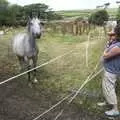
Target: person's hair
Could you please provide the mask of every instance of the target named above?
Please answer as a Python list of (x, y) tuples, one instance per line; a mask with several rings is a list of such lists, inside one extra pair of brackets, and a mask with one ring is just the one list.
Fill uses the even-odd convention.
[(119, 38), (120, 40), (120, 24), (117, 24), (114, 30), (115, 33), (118, 39)]

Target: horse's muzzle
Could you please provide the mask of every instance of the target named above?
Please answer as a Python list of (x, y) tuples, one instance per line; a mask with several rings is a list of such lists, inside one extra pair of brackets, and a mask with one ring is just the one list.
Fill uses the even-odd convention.
[(36, 38), (38, 38), (38, 40), (41, 36), (41, 32), (40, 34), (36, 34)]

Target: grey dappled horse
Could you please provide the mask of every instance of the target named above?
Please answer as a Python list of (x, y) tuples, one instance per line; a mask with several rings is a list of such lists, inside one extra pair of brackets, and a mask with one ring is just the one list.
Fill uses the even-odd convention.
[[(41, 37), (42, 29), (42, 25), (43, 25), (39, 19), (37, 18), (32, 18), (34, 19), (29, 19), (27, 27), (27, 32), (20, 33), (15, 36), (13, 40), (13, 51), (18, 58), (22, 71), (25, 67), (25, 65), (27, 65), (27, 69), (30, 70), (32, 68), (36, 67), (37, 60), (38, 56), (38, 48), (36, 44), (36, 39)], [(34, 70), (34, 80), (32, 81), (37, 82), (36, 75), (36, 70)], [(30, 71), (28, 74), (28, 78), (29, 82), (31, 82), (30, 77)]]

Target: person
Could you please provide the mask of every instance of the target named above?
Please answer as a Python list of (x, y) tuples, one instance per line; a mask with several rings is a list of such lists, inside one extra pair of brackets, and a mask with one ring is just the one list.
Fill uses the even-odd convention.
[(117, 79), (120, 75), (120, 25), (117, 25), (114, 30), (109, 33), (108, 32), (109, 37), (109, 41), (105, 49), (102, 57), (103, 61), (104, 71), (104, 77), (102, 83), (102, 88), (103, 92), (106, 102), (104, 102), (100, 104), (100, 102), (99, 105), (101, 105), (101, 106), (106, 104), (107, 101), (108, 104), (112, 105), (112, 109), (108, 111), (107, 111), (104, 113), (108, 116), (116, 116), (120, 115), (120, 113), (118, 109), (118, 105), (117, 98), (115, 90), (116, 82)]

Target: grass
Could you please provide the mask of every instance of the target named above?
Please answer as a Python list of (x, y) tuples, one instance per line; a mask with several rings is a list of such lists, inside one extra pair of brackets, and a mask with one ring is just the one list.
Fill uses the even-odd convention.
[[(91, 14), (92, 13), (98, 10), (99, 9), (92, 9), (86, 10), (88, 9), (84, 10), (74, 10), (60, 11), (56, 11), (56, 13), (61, 15), (66, 18), (70, 18), (70, 17), (74, 18), (78, 17), (82, 17), (85, 18), (83, 17), (88, 18)], [(111, 17), (116, 18), (117, 10), (117, 8), (108, 8), (107, 10), (110, 16)]]
[[(102, 54), (105, 42), (105, 37), (103, 32), (100, 32), (100, 36), (98, 37), (99, 33), (99, 31), (103, 31), (101, 27), (96, 30), (91, 31), (90, 43), (88, 51), (88, 59), (89, 67), (86, 67), (85, 58), (85, 50), (88, 36), (84, 34), (85, 35), (79, 36), (73, 36), (68, 34), (64, 36), (60, 35), (62, 34), (57, 34), (57, 33), (51, 36), (51, 34), (47, 34), (44, 36), (41, 44), (45, 43), (43, 44), (47, 47), (41, 48), (41, 49), (46, 52), (51, 59), (55, 57), (56, 56), (61, 55), (68, 51), (72, 49), (76, 49), (75, 52), (71, 53), (71, 54), (60, 59), (53, 63), (48, 65), (43, 68), (45, 70), (41, 73), (45, 72), (45, 76), (40, 75), (39, 79), (43, 79), (42, 80), (38, 86), (38, 89), (42, 87), (43, 89), (43, 86), (45, 90), (52, 91), (52, 93), (57, 93), (58, 96), (63, 96), (73, 90), (77, 90), (82, 84), (87, 77), (93, 70), (96, 64), (100, 61), (100, 57)], [(86, 85), (83, 91), (88, 93), (84, 94), (86, 95), (79, 96), (75, 99), (74, 103), (78, 106), (82, 106), (83, 108), (94, 112), (95, 111), (99, 111), (95, 113), (98, 114), (102, 111), (103, 113), (103, 110), (98, 110), (98, 108), (95, 103), (100, 99), (102, 99), (102, 95), (101, 86), (102, 75), (101, 74), (96, 77), (89, 83)], [(39, 59), (43, 58), (41, 56)], [(91, 97), (92, 95), (96, 97)], [(41, 47), (43, 47), (42, 44)]]
[[(97, 34), (92, 33), (93, 39), (92, 37), (89, 49), (89, 68), (86, 67), (85, 62), (85, 50), (87, 38), (87, 35), (77, 36), (67, 35), (63, 36), (60, 34), (56, 34), (52, 36), (50, 34), (46, 34), (45, 37), (43, 37), (42, 43), (40, 43), (41, 49), (40, 51), (46, 53), (50, 59), (63, 54), (66, 52), (71, 50), (72, 49), (76, 49), (76, 51), (65, 57), (51, 64), (44, 67), (44, 70), (50, 75), (48, 80), (45, 78), (44, 82), (47, 81), (47, 84), (52, 84), (51, 87), (55, 84), (54, 86), (57, 86), (58, 90), (62, 88), (63, 91), (68, 91), (75, 88), (78, 88), (81, 84), (86, 78), (91, 71), (95, 66), (95, 65), (99, 60), (101, 53), (100, 53), (103, 48), (103, 41), (105, 40), (98, 40), (101, 38), (95, 39), (97, 38)], [(94, 84), (94, 89), (98, 88), (97, 84), (95, 88), (95, 85)], [(42, 57), (40, 54), (39, 59), (43, 58)], [(41, 44), (45, 44), (44, 48)]]
[(72, 10), (68, 11), (57, 11), (56, 13), (61, 15), (62, 16), (66, 18), (69, 18), (74, 17), (72, 18), (81, 17), (87, 17), (91, 14), (92, 10), (88, 11), (90, 10), (77, 10), (79, 11), (75, 10), (71, 11)]
[[(40, 74), (38, 74), (38, 78), (42, 79), (41, 78), (41, 76), (43, 77), (42, 80), (41, 82), (47, 82), (48, 86), (60, 88), (58, 87), (62, 86), (63, 90), (66, 91), (65, 89), (67, 89), (67, 90), (75, 88), (81, 85), (81, 84), (86, 77), (94, 67), (98, 60), (99, 60), (100, 52), (103, 46), (102, 40), (100, 41), (99, 39), (101, 38), (97, 38), (97, 30), (95, 35), (95, 33), (92, 33), (91, 35), (91, 39), (92, 37), (89, 47), (89, 68), (86, 68), (85, 63), (85, 49), (87, 41), (88, 36), (85, 34), (81, 36), (74, 36), (67, 34), (63, 36), (62, 34), (58, 33), (52, 34), (51, 36), (51, 33), (45, 33), (45, 34), (39, 42), (38, 40), (38, 44), (40, 51), (38, 64), (41, 64), (55, 57), (63, 54), (73, 49), (76, 49), (75, 52), (74, 52), (69, 55), (64, 57), (59, 60), (55, 61), (55, 62), (44, 67), (38, 70), (43, 73), (43, 76)], [(9, 39), (10, 38), (14, 35), (10, 31), (8, 35), (5, 35), (4, 39), (1, 40), (1, 44), (5, 44), (0, 48), (1, 50), (1, 56), (3, 56), (0, 60), (2, 61), (6, 59), (6, 63), (7, 61), (9, 64), (9, 59), (13, 59), (15, 61), (13, 62), (17, 62), (15, 56), (12, 58), (8, 58), (8, 49), (5, 48), (5, 46), (8, 46), (10, 42)], [(13, 63), (15, 64), (12, 66), (18, 66), (18, 63)], [(43, 71), (46, 72), (47, 78), (43, 72)], [(55, 84), (56, 85), (51, 85), (51, 84)], [(18, 29), (15, 31), (19, 31)], [(100, 45), (101, 43), (101, 47)], [(4, 48), (4, 52), (3, 50)]]
[[(69, 93), (73, 90), (77, 90), (82, 84), (87, 77), (93, 70), (97, 62), (100, 61), (100, 57), (103, 51), (104, 44), (105, 42), (105, 38), (103, 30), (103, 28), (98, 28), (95, 30), (91, 30), (90, 42), (88, 50), (88, 61), (89, 65), (87, 68), (85, 60), (86, 58), (85, 54), (86, 46), (88, 38), (88, 35), (84, 34), (80, 36), (74, 36), (69, 34), (63, 35), (60, 33), (46, 33), (42, 36), (41, 40), (37, 40), (38, 45), (40, 52), (39, 51), (38, 65), (39, 65), (56, 57), (74, 49), (75, 49), (75, 51), (68, 55), (54, 62), (39, 69), (38, 70), (37, 77), (40, 83), (36, 85), (35, 89), (45, 96), (49, 102), (49, 100), (51, 100), (55, 102), (56, 100), (60, 100), (63, 96)], [(0, 67), (0, 74), (2, 74), (2, 79), (8, 77), (12, 76), (12, 74), (17, 74), (19, 71), (18, 66), (19, 68), (18, 62), (16, 58), (12, 53), (11, 48), (10, 51), (10, 56), (8, 56), (8, 49), (7, 49), (10, 43), (10, 37), (11, 39), (15, 32), (16, 33), (23, 30), (23, 28), (17, 28), (19, 29), (15, 29), (7, 34), (0, 40), (0, 44), (2, 45), (0, 48), (0, 56), (2, 56), (0, 59), (1, 64)], [(90, 108), (93, 112), (94, 111), (98, 108), (95, 106), (95, 102), (100, 98), (95, 99), (97, 95), (102, 96), (101, 91), (101, 74), (96, 77), (88, 84), (86, 86), (84, 90), (82, 90), (89, 93), (87, 97), (86, 93), (83, 97), (79, 96), (75, 99), (74, 103), (78, 106), (82, 106), (86, 109)], [(27, 94), (30, 92), (25, 89), (27, 88), (23, 88), (21, 89), (23, 93), (32, 98), (31, 94)], [(20, 83), (23, 84), (26, 80), (26, 76), (22, 76)], [(95, 94), (95, 97), (90, 98), (88, 97), (89, 96), (90, 94), (90, 97)], [(101, 67), (99, 65), (99, 67), (97, 70)], [(102, 36), (102, 40), (101, 38), (100, 36)], [(4, 72), (3, 70), (4, 67)]]
[[(88, 73), (90, 72), (86, 72), (90, 70), (86, 69), (84, 61), (85, 57), (85, 50), (85, 46), (87, 39), (88, 36), (85, 34), (81, 36), (75, 36), (68, 34), (64, 35), (56, 33), (54, 34), (49, 33), (45, 33), (45, 34), (39, 42), (38, 40), (38, 44), (40, 51), (38, 64), (41, 64), (55, 57), (63, 54), (73, 49), (76, 49), (76, 51), (65, 57), (57, 61), (56, 62), (45, 67), (43, 68), (46, 70), (51, 74), (55, 74), (55, 75), (60, 73), (60, 77), (63, 77), (62, 78), (65, 83), (64, 79), (68, 80), (67, 79), (67, 78), (70, 80), (75, 79), (80, 82), (79, 77), (81, 77), (81, 79), (85, 78)], [(101, 46), (96, 45), (101, 43), (95, 43), (98, 41), (93, 39), (96, 39), (98, 34), (96, 30), (96, 34), (92, 33), (91, 38), (92, 41), (90, 42), (94, 42), (95, 40), (95, 42), (92, 46), (92, 43), (90, 44), (89, 51), (90, 54), (89, 55), (90, 69), (93, 68), (95, 63), (97, 62), (95, 58), (99, 59), (98, 58), (98, 56), (101, 54), (96, 54), (96, 52), (98, 53), (101, 48)], [(6, 34), (2, 40), (1, 38), (1, 43), (2, 47), (0, 48), (1, 50), (1, 56), (3, 56), (0, 60), (8, 59), (6, 61), (9, 59), (8, 52), (8, 47), (10, 43), (10, 41), (13, 35), (14, 31), (13, 32), (9, 32), (7, 35)], [(22, 29), (16, 29), (16, 34), (17, 32), (18, 31), (22, 31)], [(74, 81), (70, 81), (77, 84), (75, 85), (78, 85), (78, 83)], [(78, 72), (80, 72), (80, 68), (85, 68), (83, 69), (82, 69), (81, 73)], [(12, 53), (11, 48), (9, 52), (11, 52), (12, 55)], [(13, 56), (14, 60), (16, 60), (15, 56), (14, 58)], [(61, 75), (62, 73), (64, 75), (62, 76)], [(54, 71), (58, 70), (57, 71), (57, 72)], [(74, 73), (73, 71), (74, 68)], [(84, 74), (86, 75), (81, 75)], [(72, 85), (71, 82), (70, 84)], [(11, 57), (10, 58), (11, 60)], [(18, 63), (17, 64), (18, 66)], [(78, 68), (75, 68), (76, 67)]]

